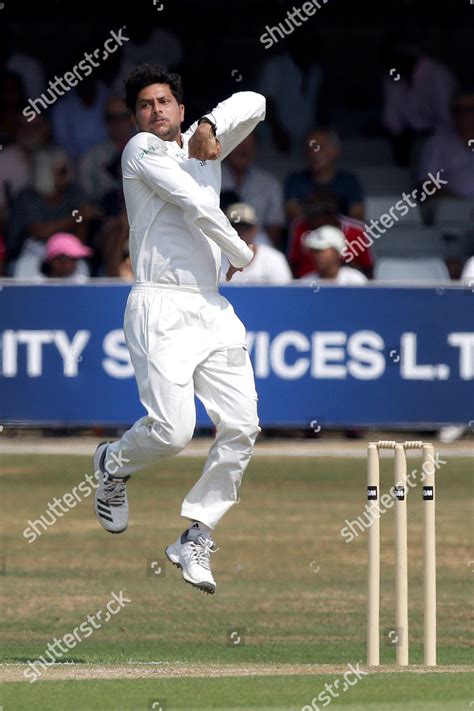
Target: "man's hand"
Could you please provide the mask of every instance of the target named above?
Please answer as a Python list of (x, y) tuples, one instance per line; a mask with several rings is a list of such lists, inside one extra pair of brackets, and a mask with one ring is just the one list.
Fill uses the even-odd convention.
[(213, 128), (209, 123), (203, 122), (197, 126), (197, 128), (193, 135), (190, 139), (188, 145), (188, 154), (190, 158), (195, 158), (202, 161), (205, 160), (215, 160), (220, 156), (221, 150), (221, 146), (219, 140), (214, 135)]
[[(230, 281), (234, 273), (244, 271), (245, 267), (241, 268), (237, 268), (230, 264), (230, 265), (226, 274), (226, 281)], [(256, 248), (254, 244), (249, 244), (248, 246), (254, 254), (254, 256), (256, 252)]]

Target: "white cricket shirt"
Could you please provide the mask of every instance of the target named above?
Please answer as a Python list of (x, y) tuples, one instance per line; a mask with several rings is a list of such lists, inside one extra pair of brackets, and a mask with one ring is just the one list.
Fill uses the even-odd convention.
[(150, 133), (141, 132), (132, 137), (123, 151), (122, 160), (123, 186), (130, 229), (129, 244), (131, 261), (136, 282), (162, 284), (201, 290), (217, 290), (222, 251), (235, 267), (244, 267), (252, 260), (253, 253), (239, 236), (219, 207), (219, 196), (221, 184), (221, 162), (255, 127), (265, 116), (265, 97), (253, 92), (238, 92), (219, 104), (208, 116), (215, 122), (222, 149), (220, 158), (211, 162), (188, 158), (188, 141), (198, 126), (196, 121), (183, 135), (183, 148), (174, 141), (164, 141)]
[(292, 274), (284, 254), (271, 246), (264, 244), (256, 244), (256, 253), (253, 259), (243, 272), (236, 272), (233, 276), (231, 282), (226, 282), (225, 277), (229, 265), (226, 258), (223, 261), (220, 279), (221, 283), (242, 284), (285, 284), (292, 281)]

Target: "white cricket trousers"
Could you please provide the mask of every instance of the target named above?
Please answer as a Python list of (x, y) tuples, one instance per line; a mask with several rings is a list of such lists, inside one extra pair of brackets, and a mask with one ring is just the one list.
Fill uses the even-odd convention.
[(196, 420), (194, 395), (200, 399), (216, 428), (216, 435), (200, 478), (183, 500), (181, 516), (200, 521), (212, 529), (235, 502), (243, 474), (249, 462), (258, 432), (257, 397), (252, 366), (246, 347), (244, 327), (228, 301), (216, 291), (151, 284), (135, 284), (130, 292), (125, 313), (124, 329), (141, 401), (147, 412), (119, 440), (108, 446), (107, 459), (119, 463), (108, 469), (117, 476), (125, 476), (156, 463), (160, 458), (180, 453), (192, 439)]

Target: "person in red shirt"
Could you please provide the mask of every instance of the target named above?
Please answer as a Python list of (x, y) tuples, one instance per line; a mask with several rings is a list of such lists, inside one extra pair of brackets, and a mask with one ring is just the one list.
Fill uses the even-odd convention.
[[(365, 223), (353, 219), (339, 213), (339, 203), (337, 195), (330, 189), (322, 189), (316, 191), (304, 202), (303, 218), (296, 218), (291, 225), (288, 247), (288, 258), (295, 277), (299, 278), (309, 273), (318, 271), (312, 252), (304, 246), (303, 236), (308, 232), (324, 225), (332, 225), (342, 230), (348, 244), (356, 240), (364, 234)], [(360, 245), (356, 252), (358, 256), (354, 258), (352, 265), (365, 274), (368, 278), (372, 278), (374, 262), (373, 254), (369, 246), (360, 253)]]

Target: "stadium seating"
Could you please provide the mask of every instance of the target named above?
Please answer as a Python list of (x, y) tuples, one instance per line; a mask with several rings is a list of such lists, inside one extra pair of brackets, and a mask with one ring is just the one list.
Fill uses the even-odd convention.
[(397, 225), (387, 230), (387, 232), (374, 241), (373, 248), (375, 254), (378, 259), (385, 257), (435, 257), (442, 258), (445, 252), (445, 248), (439, 231), (435, 227), (404, 225)]
[(387, 195), (398, 194), (398, 199), (400, 199), (404, 191), (410, 191), (413, 187), (413, 180), (408, 170), (396, 167), (383, 165), (382, 166), (347, 163), (344, 155), (340, 167), (355, 173), (360, 180), (366, 194), (382, 194)]
[(387, 257), (381, 259), (376, 262), (374, 273), (375, 280), (382, 281), (392, 281), (401, 283), (406, 282), (413, 283), (427, 281), (437, 284), (449, 283), (450, 279), (447, 267), (441, 259), (436, 257), (403, 258)]
[(440, 233), (436, 228), (419, 225), (395, 225), (374, 242), (373, 249), (377, 260), (374, 271), (374, 279), (381, 281), (415, 282), (426, 281), (437, 283), (445, 283), (450, 279), (448, 270), (443, 260), (445, 255), (446, 249)]
[[(365, 201), (365, 213), (367, 223), (372, 219), (377, 220), (383, 213), (389, 213), (389, 211), (400, 199), (400, 195), (369, 195)], [(422, 217), (418, 207), (410, 208), (408, 213), (403, 218), (400, 214), (399, 222), (404, 225), (422, 225)]]
[(470, 224), (458, 222), (443, 222), (436, 225), (436, 229), (440, 232), (442, 240), (445, 246), (446, 255), (456, 254), (460, 256), (468, 257), (474, 255), (474, 220)]
[(343, 160), (346, 164), (363, 165), (386, 166), (392, 164), (392, 153), (390, 143), (384, 139), (374, 138), (372, 139), (348, 139), (343, 141), (342, 150), (342, 154)]
[(474, 223), (474, 200), (462, 200), (450, 198), (449, 199), (445, 199), (438, 200), (435, 211), (435, 224), (439, 225), (445, 223), (461, 223), (465, 225), (472, 224)]

